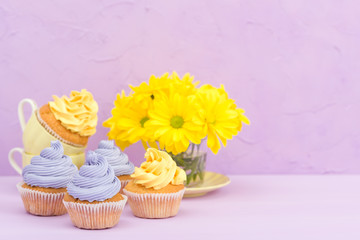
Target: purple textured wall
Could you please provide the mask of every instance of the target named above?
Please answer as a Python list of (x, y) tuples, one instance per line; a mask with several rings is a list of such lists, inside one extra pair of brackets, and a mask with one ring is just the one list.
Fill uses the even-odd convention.
[[(148, 79), (151, 74), (159, 75), (167, 71), (190, 72), (200, 81), (217, 85), (223, 83), (238, 105), (244, 108), (252, 122), (216, 156), (209, 154), (208, 169), (219, 172), (233, 174), (274, 173), (302, 173), (306, 174), (339, 173), (360, 173), (360, 4), (356, 1), (305, 1), (301, 0), (273, 1), (190, 1), (178, 0), (174, 1), (58, 0), (54, 1), (40, 0), (27, 1), (15, 0), (1, 0), (0, 5), (0, 126), (1, 130), (0, 147), (0, 175), (16, 174), (8, 164), (7, 153), (12, 147), (21, 146), (21, 132), (17, 116), (17, 104), (24, 97), (35, 99), (40, 106), (50, 100), (52, 94), (60, 95), (85, 88), (93, 93), (100, 106), (99, 118), (100, 122), (108, 118), (116, 95), (130, 83), (135, 85)], [(144, 151), (139, 144), (126, 150), (136, 165), (142, 161)], [(107, 130), (100, 125), (97, 134), (90, 139), (89, 149), (94, 148), (99, 140), (105, 138)]]

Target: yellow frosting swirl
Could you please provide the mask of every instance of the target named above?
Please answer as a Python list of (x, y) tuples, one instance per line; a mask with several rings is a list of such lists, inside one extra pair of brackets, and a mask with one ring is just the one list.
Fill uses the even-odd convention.
[(92, 94), (86, 90), (82, 88), (81, 92), (76, 91), (72, 91), (69, 98), (67, 96), (63, 96), (60, 98), (54, 95), (53, 97), (54, 101), (50, 101), (49, 104), (50, 108), (54, 115), (57, 120), (61, 121), (62, 125), (73, 132), (77, 133), (82, 136), (89, 136), (93, 135), (96, 131), (97, 119), (98, 105), (94, 99)]
[(154, 148), (148, 148), (145, 154), (146, 161), (141, 164), (140, 168), (135, 167), (135, 172), (131, 176), (136, 184), (140, 184), (147, 188), (151, 188), (152, 187), (156, 190), (160, 189), (166, 186), (170, 183), (174, 185), (178, 185), (183, 184), (186, 179), (186, 173), (181, 168), (177, 167), (175, 162), (168, 153), (158, 150)]

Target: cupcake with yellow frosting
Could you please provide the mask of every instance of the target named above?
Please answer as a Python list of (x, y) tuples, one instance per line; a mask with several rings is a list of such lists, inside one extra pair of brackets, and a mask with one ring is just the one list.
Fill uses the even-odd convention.
[[(44, 148), (48, 147), (49, 142), (59, 140), (64, 148), (64, 154), (70, 157), (75, 165), (79, 168), (85, 163), (85, 150), (89, 137), (96, 133), (98, 106), (91, 93), (84, 89), (80, 91), (72, 91), (69, 97), (65, 96), (59, 97), (53, 95), (53, 101), (48, 102), (40, 108), (37, 108), (37, 104), (32, 99), (25, 99), (20, 102), (18, 110), (19, 114), (19, 118), (23, 131), (22, 137), (25, 155), (39, 155)], [(32, 114), (28, 121), (25, 123), (24, 113), (22, 111), (24, 103), (31, 103), (32, 109)], [(29, 159), (23, 159), (23, 167), (30, 163)]]
[(185, 171), (177, 166), (175, 162), (168, 153), (150, 147), (145, 154), (146, 161), (141, 164), (140, 168), (135, 167), (135, 172), (130, 176), (134, 179), (128, 183), (124, 189), (124, 194), (128, 196), (128, 201), (134, 215), (143, 218), (165, 218), (175, 216), (178, 212), (181, 201), (185, 191), (184, 182), (186, 179)]
[(63, 142), (76, 147), (82, 147), (87, 146), (88, 138), (96, 132), (98, 105), (94, 99), (92, 94), (83, 88), (80, 92), (76, 91), (71, 91), (70, 97), (64, 96), (60, 98), (54, 95), (53, 97), (54, 101), (51, 101), (40, 108), (37, 113), (37, 117), (39, 121), (48, 132), (55, 137)]

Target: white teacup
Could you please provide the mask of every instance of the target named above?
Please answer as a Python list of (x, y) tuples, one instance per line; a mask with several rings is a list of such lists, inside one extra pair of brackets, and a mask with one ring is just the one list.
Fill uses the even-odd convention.
[[(22, 170), (25, 166), (30, 164), (31, 163), (31, 159), (37, 155), (30, 154), (25, 152), (23, 148), (14, 148), (10, 150), (8, 156), (10, 164), (20, 175), (22, 174)], [(85, 153), (79, 153), (81, 154), (73, 155), (69, 156), (72, 160), (73, 163), (79, 168), (84, 164), (85, 158)], [(14, 155), (16, 152), (20, 153), (22, 157), (22, 166), (21, 168), (15, 159)]]

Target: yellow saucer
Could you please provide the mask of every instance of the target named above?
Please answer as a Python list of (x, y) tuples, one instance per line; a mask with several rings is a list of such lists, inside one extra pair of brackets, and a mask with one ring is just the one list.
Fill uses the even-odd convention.
[(229, 178), (229, 177), (226, 176), (218, 173), (212, 172), (208, 172), (207, 170), (204, 175), (204, 179), (203, 183), (193, 186), (185, 188), (185, 192), (184, 197), (188, 198), (193, 197), (197, 197), (205, 195), (207, 193), (223, 187), (227, 185), (231, 182)]

